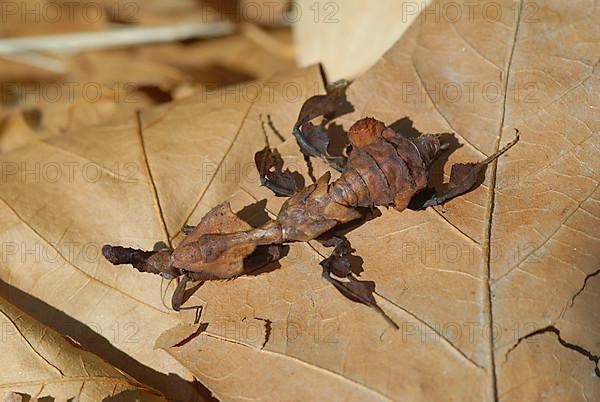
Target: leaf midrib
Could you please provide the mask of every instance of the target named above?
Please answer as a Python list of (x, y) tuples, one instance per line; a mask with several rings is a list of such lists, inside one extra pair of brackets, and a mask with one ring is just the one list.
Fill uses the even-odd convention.
[[(498, 161), (497, 159), (491, 164), (490, 183), (487, 208), (486, 227), (487, 228), (484, 243), (486, 271), (486, 285), (484, 288), (485, 293), (484, 297), (487, 302), (487, 312), (488, 330), (487, 339), (489, 340), (488, 347), (488, 353), (490, 364), (490, 368), (492, 395), (494, 401), (499, 401), (494, 346), (495, 343), (493, 329), (494, 318), (493, 314), (492, 289), (493, 285), (492, 281), (491, 264), (492, 259), (491, 250), (491, 243), (493, 222), (495, 201), (495, 188), (497, 177), (497, 169)], [(519, 0), (519, 4), (512, 44), (509, 54), (505, 69), (503, 88), (502, 112), (499, 124), (496, 143), (494, 148), (494, 152), (498, 152), (501, 143), (507, 108), (507, 93), (510, 76), (510, 71), (513, 58), (517, 43), (523, 5), (523, 0)]]

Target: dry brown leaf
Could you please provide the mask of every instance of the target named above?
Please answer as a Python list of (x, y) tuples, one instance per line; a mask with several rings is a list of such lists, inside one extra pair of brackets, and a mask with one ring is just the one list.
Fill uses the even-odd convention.
[(274, 1), (262, 0), (169, 0), (149, 0), (141, 1), (119, 0), (95, 0), (99, 5), (104, 5), (106, 14), (113, 20), (117, 22), (147, 26), (168, 25), (175, 23), (183, 23), (232, 20), (237, 21), (249, 21), (255, 23), (271, 24), (279, 22), (289, 0)]
[(150, 0), (140, 1), (118, 0), (100, 0), (97, 2), (105, 7), (105, 12), (109, 15), (112, 20), (122, 23), (147, 26), (170, 25), (177, 23), (202, 22), (207, 22), (212, 15), (206, 11), (206, 6), (203, 1), (189, 0), (169, 1), (171, 0)]
[(0, 323), (2, 330), (2, 342), (0, 342), (0, 352), (2, 356), (2, 369), (0, 373), (0, 396), (4, 393), (23, 394), (28, 396), (32, 399), (50, 397), (59, 400), (73, 399), (80, 401), (97, 401), (112, 397), (135, 398), (151, 401), (163, 401), (167, 400), (156, 391), (137, 383), (131, 378), (111, 366), (97, 356), (82, 349), (72, 341), (23, 313), (5, 300), (0, 298)]
[[(44, 97), (44, 89), (38, 93), (31, 92), (27, 95), (22, 95), (24, 102), (3, 113), (0, 112), (0, 152), (5, 152), (19, 147), (33, 140), (46, 138), (71, 131), (75, 132), (83, 130), (88, 127), (100, 125), (107, 122), (112, 123), (133, 118), (137, 111), (158, 103), (154, 98), (130, 86), (116, 83), (110, 87), (90, 82), (83, 84), (82, 88), (92, 88), (81, 92), (74, 91), (56, 92), (58, 97), (49, 99)], [(62, 85), (55, 82), (56, 88)]]
[(286, 15), (286, 12), (290, 7), (291, 0), (281, 0), (277, 1), (263, 0), (238, 0), (238, 7), (240, 11), (240, 16), (243, 20), (266, 25), (272, 25), (284, 21), (291, 22), (293, 19)]
[(109, 28), (111, 23), (144, 26), (174, 25), (179, 23), (206, 22), (220, 18), (219, 13), (214, 10), (210, 10), (203, 1), (189, 0), (147, 0), (143, 1), (133, 0), (85, 0), (81, 1), (59, 0), (33, 0), (16, 2), (8, 0), (2, 0), (0, 4), (2, 12), (2, 24), (0, 24), (0, 35), (12, 37), (101, 31)]
[(20, 37), (25, 36), (99, 31), (110, 28), (110, 23), (124, 24), (134, 26), (159, 26), (232, 20), (236, 22), (246, 21), (268, 25), (275, 25), (284, 21), (284, 12), (290, 0), (273, 1), (263, 0), (147, 0), (85, 0), (81, 1), (59, 0), (33, 0), (16, 2), (8, 0), (1, 0), (0, 5), (2, 16), (0, 27), (0, 36)]
[[(398, 332), (370, 308), (349, 302), (322, 278), (318, 263), (328, 252), (316, 244), (295, 244), (279, 268), (230, 281), (205, 283), (187, 303), (204, 305), (201, 327), (189, 325), (193, 312), (183, 313), (183, 327), (175, 327), (180, 319), (159, 305), (157, 278), (77, 258), (70, 265), (28, 261), (26, 273), (12, 255), (1, 272), (2, 279), (81, 320), (98, 322), (105, 335), (115, 319), (139, 324), (139, 345), (112, 340), (116, 346), (157, 371), (175, 371), (176, 363), (149, 347), (154, 339), (221, 399), (376, 400), (523, 400), (518, 388), (554, 401), (570, 395), (577, 400), (591, 400), (597, 391), (598, 322), (590, 311), (597, 302), (598, 234), (590, 223), (599, 219), (598, 160), (593, 151), (598, 149), (598, 35), (593, 25), (599, 10), (583, 1), (567, 5), (557, 1), (520, 3), (500, 2), (502, 20), (492, 21), (493, 15), (450, 22), (443, 17), (418, 20), (376, 66), (353, 84), (349, 94), (358, 111), (345, 122), (369, 115), (390, 123), (408, 116), (394, 126), (410, 132), (412, 126), (422, 132), (455, 132), (463, 146), (450, 155), (448, 163), (480, 160), (512, 139), (514, 126), (521, 129), (522, 141), (488, 171), (488, 178), (480, 188), (439, 208), (418, 212), (382, 211), (382, 215), (351, 232), (348, 237), (364, 261), (362, 278), (376, 282), (377, 302), (401, 327)], [(270, 140), (291, 167), (305, 167), (290, 133), (302, 101), (288, 102), (281, 95), (249, 105), (234, 98), (253, 88), (249, 84), (220, 101), (189, 98), (141, 114), (141, 137), (134, 121), (36, 143), (4, 155), (3, 162), (52, 161), (48, 151), (57, 150), (60, 158), (82, 157), (107, 167), (132, 161), (140, 165), (140, 183), (114, 184), (109, 177), (93, 186), (80, 180), (77, 185), (37, 183), (9, 176), (0, 193), (4, 202), (0, 209), (2, 239), (31, 247), (42, 238), (49, 242), (133, 243), (148, 249), (158, 240), (179, 242), (178, 230), (184, 223), (194, 224), (214, 206), (230, 198), (235, 211), (259, 201), (274, 215), (283, 202), (259, 187), (251, 156), (265, 145), (258, 115), (271, 113), (282, 137), (269, 131)], [(304, 91), (318, 89), (313, 74), (282, 78), (281, 83), (297, 81)], [(540, 355), (552, 357), (553, 365), (538, 361)], [(457, 84), (463, 90), (461, 98), (454, 98)], [(571, 383), (563, 385), (551, 381), (569, 378)], [(255, 210), (246, 209), (244, 215), (258, 217)], [(503, 94), (492, 102), (495, 87)], [(440, 10), (450, 2), (434, 3)], [(318, 173), (326, 168), (315, 162)]]
[(419, 15), (419, 12), (429, 4), (430, 0), (417, 2), (409, 0), (379, 0), (375, 2), (367, 0), (346, 0), (339, 2), (328, 1), (318, 2), (311, 0), (299, 0), (289, 16), (293, 19), (299, 18), (293, 25), (295, 43), (297, 48), (297, 60), (301, 66), (321, 62), (330, 80), (346, 79), (359, 76), (375, 64), (388, 49), (400, 38), (402, 34)]
[(88, 127), (135, 116), (136, 111), (171, 99), (170, 92), (185, 81), (183, 73), (175, 68), (156, 61), (131, 61), (131, 55), (126, 58), (123, 53), (117, 58), (109, 52), (89, 52), (81, 55), (59, 58), (69, 66), (64, 73), (46, 74), (39, 72), (32, 74), (32, 69), (26, 65), (2, 61), (0, 65), (11, 67), (0, 73), (2, 80), (0, 91), (0, 151), (8, 151), (24, 144), (31, 140), (43, 138), (69, 131), (83, 130)]
[[(141, 248), (152, 248), (157, 241), (167, 242), (176, 236), (192, 214), (197, 214), (230, 196), (239, 187), (235, 182), (223, 181), (213, 173), (220, 167), (229, 168), (247, 160), (253, 167), (253, 150), (264, 146), (265, 138), (260, 129), (258, 114), (272, 112), (276, 126), (285, 127), (285, 122), (293, 120), (304, 99), (324, 90), (318, 66), (270, 78), (261, 83), (234, 87), (212, 95), (200, 94), (141, 113), (140, 120), (130, 119), (36, 141), (0, 156), (3, 181), (0, 191), (0, 236), (4, 245), (0, 278), (12, 286), (3, 294), (28, 312), (39, 312), (52, 322), (60, 319), (57, 309), (86, 328), (89, 335), (98, 334), (98, 340), (84, 347), (100, 355), (111, 354), (110, 363), (173, 398), (190, 401), (198, 398), (191, 374), (164, 351), (152, 349), (159, 334), (181, 322), (177, 314), (162, 304), (161, 295), (167, 286), (158, 278), (114, 267), (102, 258), (100, 250), (104, 243), (134, 244)], [(42, 306), (37, 306), (26, 294), (34, 296)], [(274, 134), (270, 134), (273, 145), (280, 141)], [(38, 250), (28, 254), (25, 250)]]
[[(522, 130), (522, 142), (489, 171), (488, 178), (479, 189), (438, 208), (422, 212), (387, 212), (350, 233), (349, 238), (364, 262), (364, 278), (377, 284), (378, 303), (401, 325), (399, 333), (390, 329), (382, 318), (366, 307), (351, 305), (319, 277), (317, 245), (295, 245), (278, 270), (225, 283), (206, 283), (189, 302), (204, 305), (205, 331), (181, 344), (171, 338), (169, 351), (187, 366), (224, 401), (245, 398), (268, 400), (292, 395), (297, 399), (522, 400), (518, 387), (525, 387), (531, 396), (543, 394), (550, 400), (563, 400), (565, 394), (575, 400), (591, 400), (598, 388), (599, 325), (592, 312), (598, 309), (598, 294), (591, 289), (598, 274), (598, 233), (593, 223), (600, 218), (598, 180), (598, 103), (600, 38), (593, 26), (600, 10), (584, 2), (567, 6), (557, 2), (500, 3), (503, 18), (494, 22), (489, 15), (450, 23), (442, 17), (419, 20), (378, 64), (351, 87), (351, 98), (358, 111), (347, 120), (370, 115), (391, 123), (406, 115), (421, 132), (454, 132), (464, 146), (451, 155), (446, 167), (455, 162), (480, 159), (512, 140), (514, 126)], [(246, 180), (234, 201), (238, 207), (267, 197), (269, 210), (275, 214), (282, 202)], [(302, 163), (293, 140), (279, 150), (295, 167)], [(253, 346), (260, 327), (270, 328), (261, 350)], [(244, 330), (240, 323), (252, 318), (264, 320), (254, 331)], [(554, 355), (555, 364), (538, 363), (538, 355)], [(518, 350), (530, 342), (536, 342), (535, 353)], [(546, 384), (571, 375), (571, 384)], [(396, 126), (410, 131), (410, 122), (404, 119)], [(463, 92), (459, 99), (450, 91), (459, 86)], [(533, 370), (532, 375), (520, 375), (514, 370)], [(493, 102), (495, 94), (491, 88), (500, 88), (500, 97)], [(441, 11), (449, 2), (433, 4)]]
[(251, 23), (271, 26), (291, 22), (290, 18), (285, 14), (292, 0), (279, 0), (275, 1), (265, 0), (202, 0), (206, 16), (212, 16), (220, 20), (226, 20), (238, 22), (247, 22)]
[[(590, 276), (597, 274), (599, 260), (597, 227), (599, 191), (598, 137), (600, 80), (598, 65), (600, 37), (594, 27), (600, 10), (584, 1), (566, 5), (557, 2), (502, 3), (503, 21), (495, 23), (479, 19), (472, 23), (464, 19), (457, 23), (426, 24), (407, 33), (401, 42), (373, 72), (378, 81), (368, 80), (363, 88), (355, 86), (354, 100), (362, 100), (361, 113), (395, 116), (395, 108), (383, 101), (394, 93), (386, 89), (391, 81), (381, 79), (379, 72), (430, 90), (437, 84), (442, 88), (458, 83), (464, 91), (458, 102), (438, 92), (439, 100), (434, 102), (425, 94), (425, 102), (403, 103), (401, 107), (420, 130), (457, 132), (467, 144), (464, 153), (476, 148), (488, 154), (511, 139), (514, 126), (523, 130), (522, 142), (498, 163), (495, 183), (491, 192), (484, 188), (447, 204), (444, 219), (484, 247), (474, 246), (474, 254), (483, 254), (483, 271), (471, 272), (489, 282), (484, 284), (482, 312), (489, 305), (495, 335), (488, 361), (493, 358), (499, 398), (507, 400), (523, 400), (518, 393), (501, 393), (515, 384), (505, 379), (513, 376), (506, 354), (522, 338), (535, 331), (556, 328), (566, 342), (579, 346), (594, 356), (600, 355), (599, 322), (590, 317), (590, 308), (579, 304), (578, 293), (591, 284)], [(476, 91), (472, 103), (465, 89), (468, 81), (503, 88), (500, 101), (482, 102), (484, 94)], [(565, 352), (559, 359), (564, 365), (588, 365), (587, 356)], [(451, 263), (457, 254), (444, 255), (443, 249), (469, 242), (468, 238), (439, 242), (441, 259)], [(589, 391), (595, 381), (593, 366), (585, 375), (579, 373), (576, 380), (582, 383), (588, 398), (595, 393)], [(529, 355), (527, 364), (534, 366), (538, 377), (549, 375), (555, 368), (536, 363), (535, 356)], [(421, 254), (434, 243), (427, 241), (418, 247)], [(462, 246), (462, 258), (455, 265), (460, 268), (468, 250)], [(550, 400), (562, 400), (560, 393), (549, 393)], [(413, 308), (422, 318), (430, 314), (420, 311), (425, 306)], [(462, 58), (447, 57), (450, 52), (463, 54)], [(366, 101), (373, 90), (381, 96)], [(551, 353), (552, 348), (541, 347), (539, 353)], [(465, 158), (457, 151), (450, 160)], [(494, 93), (491, 89), (486, 95), (491, 99)], [(586, 400), (586, 395), (578, 395), (577, 399)]]
[[(122, 69), (125, 62), (130, 62), (133, 54), (140, 66), (153, 65), (161, 65), (178, 73), (179, 80), (191, 85), (203, 85), (212, 90), (228, 85), (265, 79), (278, 72), (294, 68), (294, 61), (260, 44), (242, 34), (235, 34), (226, 37), (188, 43), (172, 43), (141, 46), (136, 49), (116, 50), (101, 52), (79, 56), (73, 63), (79, 74), (86, 76), (89, 69), (113, 81), (115, 76), (122, 77), (121, 82), (138, 81), (139, 71), (130, 71)], [(275, 40), (284, 44), (291, 45), (291, 35), (289, 30), (271, 30), (267, 33)], [(147, 80), (156, 79), (156, 73), (154, 76), (145, 68)], [(159, 85), (167, 90), (170, 85)], [(87, 70), (77, 66), (87, 66)]]
[(19, 37), (65, 33), (99, 31), (105, 30), (110, 17), (99, 2), (87, 1), (75, 2), (67, 0), (37, 0), (20, 2), (7, 0), (1, 0), (0, 5), (2, 12), (0, 27), (0, 37)]
[[(16, 105), (26, 106), (35, 103), (52, 103), (68, 96), (75, 97), (86, 96), (92, 100), (102, 97), (97, 95), (98, 87), (105, 86), (100, 95), (118, 100), (128, 97), (134, 99), (133, 89), (148, 87), (158, 87), (167, 92), (187, 80), (186, 74), (166, 61), (160, 59), (163, 49), (160, 45), (147, 45), (138, 50), (129, 48), (114, 50), (91, 50), (72, 55), (57, 55), (52, 58), (62, 66), (58, 71), (44, 70), (45, 64), (41, 62), (30, 64), (13, 60), (0, 59), (0, 76), (2, 80), (0, 104), (9, 107)], [(119, 86), (130, 85), (119, 91)], [(140, 56), (143, 48), (144, 57)]]
[(5, 152), (22, 146), (29, 142), (40, 138), (41, 136), (30, 124), (27, 120), (26, 114), (21, 112), (13, 113), (0, 114), (0, 152)]
[[(133, 117), (136, 111), (147, 107), (192, 94), (198, 89), (209, 95), (224, 87), (268, 78), (277, 72), (293, 69), (294, 65), (292, 60), (259, 45), (254, 41), (241, 34), (228, 37), (191, 43), (154, 44), (124, 49), (92, 51), (59, 58), (67, 65), (64, 73), (46, 74), (15, 62), (0, 61), (0, 76), (3, 82), (0, 89), (0, 106), (4, 106), (0, 113), (0, 151), (6, 151), (22, 145), (33, 139), (43, 138), (68, 131), (79, 131), (91, 126)], [(291, 43), (290, 30), (270, 30), (269, 35), (282, 43)]]
[(60, 75), (58, 72), (44, 69), (43, 66), (37, 65), (25, 64), (16, 60), (11, 60), (3, 58), (0, 58), (0, 78), (4, 84), (2, 88), (2, 95), (1, 102), (4, 104), (11, 100), (11, 96), (5, 95), (7, 83), (14, 82), (47, 82), (59, 79)]

